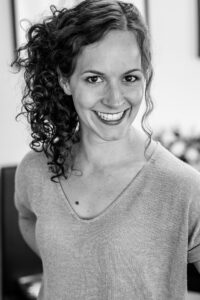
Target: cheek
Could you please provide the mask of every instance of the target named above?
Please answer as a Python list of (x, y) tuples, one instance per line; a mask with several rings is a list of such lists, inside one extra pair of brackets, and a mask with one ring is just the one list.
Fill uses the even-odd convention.
[(89, 94), (78, 92), (77, 92), (72, 95), (72, 96), (76, 112), (77, 112), (78, 116), (82, 119), (84, 119), (85, 114), (86, 114), (91, 111), (92, 106), (91, 95)]
[(136, 87), (138, 88), (135, 88), (130, 91), (126, 95), (126, 97), (131, 104), (131, 105), (136, 106), (140, 105), (142, 101), (144, 94), (144, 89), (140, 87)]
[(89, 92), (87, 88), (80, 88), (78, 87), (73, 90), (72, 95), (73, 100), (76, 110), (81, 109), (87, 109), (91, 108), (94, 104), (95, 98), (96, 98), (94, 93), (90, 90)]

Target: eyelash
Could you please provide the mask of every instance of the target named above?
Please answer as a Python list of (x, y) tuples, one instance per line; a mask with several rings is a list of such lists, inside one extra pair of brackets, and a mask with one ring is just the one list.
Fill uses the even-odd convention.
[(94, 81), (95, 82), (89, 80), (93, 79), (97, 78), (95, 79), (101, 78), (101, 83), (103, 80), (100, 76), (96, 75), (94, 76), (90, 76), (86, 78), (86, 81), (92, 84), (95, 84), (100, 82)]
[(125, 81), (128, 82), (132, 83), (136, 81), (137, 81), (138, 77), (134, 75), (126, 75), (125, 78), (130, 77), (133, 79), (134, 77), (134, 80), (132, 81)]
[[(86, 81), (91, 84), (97, 84), (103, 81), (103, 78), (97, 75), (93, 76), (90, 76), (86, 78)], [(135, 78), (133, 79), (135, 80), (131, 81), (132, 80), (128, 81), (127, 80), (124, 82), (133, 83), (138, 80), (138, 77), (134, 75), (127, 75), (123, 78), (131, 77), (132, 79)], [(96, 81), (92, 81), (91, 79), (101, 79), (101, 80), (100, 82)]]

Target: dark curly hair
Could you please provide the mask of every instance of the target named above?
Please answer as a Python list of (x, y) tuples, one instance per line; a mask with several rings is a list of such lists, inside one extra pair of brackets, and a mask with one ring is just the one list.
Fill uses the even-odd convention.
[(54, 181), (56, 177), (63, 176), (66, 178), (73, 167), (73, 155), (72, 146), (80, 140), (78, 116), (74, 106), (72, 97), (65, 94), (59, 83), (58, 69), (66, 78), (71, 76), (75, 68), (78, 55), (83, 47), (98, 41), (107, 33), (111, 30), (128, 30), (133, 32), (137, 39), (141, 54), (142, 67), (146, 81), (145, 99), (146, 105), (146, 109), (142, 119), (142, 128), (148, 136), (148, 142), (146, 145), (146, 150), (151, 141), (152, 133), (146, 123), (147, 118), (153, 108), (153, 103), (150, 94), (150, 86), (153, 72), (151, 61), (150, 42), (148, 30), (138, 10), (134, 5), (114, 0), (85, 0), (73, 8), (69, 9), (65, 8), (58, 10), (55, 6), (51, 6), (51, 15), (44, 19), (43, 22), (31, 25), (27, 32), (27, 43), (16, 50), (17, 55), (11, 66), (17, 67), (17, 71), (24, 70), (25, 87), (22, 99), (22, 107), (21, 111), (16, 118), (23, 113), (26, 117), (31, 127), (31, 132), (32, 140), (29, 146), (36, 151), (43, 151), (47, 157), (50, 169), (53, 174), (51, 178)]

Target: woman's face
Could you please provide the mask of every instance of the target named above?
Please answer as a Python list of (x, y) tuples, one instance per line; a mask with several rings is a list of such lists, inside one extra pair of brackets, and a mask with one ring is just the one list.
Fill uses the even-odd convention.
[(105, 141), (118, 140), (126, 137), (137, 114), (141, 104), (145, 88), (145, 81), (141, 64), (141, 57), (138, 45), (135, 37), (133, 33), (129, 31), (112, 30), (99, 42), (86, 46), (82, 51), (78, 58), (74, 72), (68, 81), (61, 80), (65, 93), (72, 96), (77, 113), (79, 117), (82, 138), (86, 137), (90, 139), (104, 140)]

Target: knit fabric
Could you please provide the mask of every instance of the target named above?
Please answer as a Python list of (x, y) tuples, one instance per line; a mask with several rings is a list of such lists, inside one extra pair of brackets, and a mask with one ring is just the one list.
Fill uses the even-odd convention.
[(38, 300), (150, 300), (184, 300), (187, 288), (187, 263), (200, 262), (200, 174), (190, 166), (178, 159), (158, 143), (155, 150), (150, 159), (136, 177), (110, 206), (97, 216), (91, 219), (80, 218), (68, 201), (59, 183), (55, 183), (50, 180), (51, 174), (48, 169), (46, 157), (43, 153), (28, 152), (18, 167), (16, 174), (15, 204), (18, 211), (24, 213), (23, 206), (27, 207), (33, 211), (37, 217), (35, 236), (43, 264), (43, 282)]

